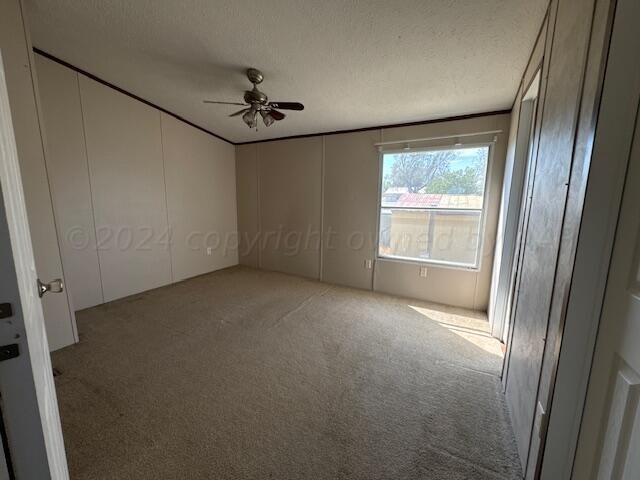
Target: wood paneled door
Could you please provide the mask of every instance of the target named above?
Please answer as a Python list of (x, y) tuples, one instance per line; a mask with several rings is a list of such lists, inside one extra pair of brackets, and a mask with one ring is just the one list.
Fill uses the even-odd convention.
[[(633, 145), (629, 161), (622, 205), (605, 296), (596, 349), (574, 469), (574, 479), (640, 479), (640, 218), (638, 211), (640, 200), (640, 124), (636, 123)], [(640, 69), (636, 69), (636, 86), (640, 90)], [(627, 75), (633, 75), (633, 69), (626, 69)], [(636, 5), (636, 13), (640, 14), (640, 5)], [(635, 35), (636, 40), (640, 40), (640, 35)]]

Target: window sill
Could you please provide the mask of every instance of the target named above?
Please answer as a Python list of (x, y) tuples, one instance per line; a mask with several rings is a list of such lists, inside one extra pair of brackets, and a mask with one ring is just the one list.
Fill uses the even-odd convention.
[(429, 260), (421, 260), (409, 258), (388, 256), (376, 255), (376, 261), (407, 264), (421, 267), (423, 266), (431, 268), (448, 269), (459, 270), (478, 273), (480, 270), (480, 266), (471, 266), (452, 263), (440, 262)]

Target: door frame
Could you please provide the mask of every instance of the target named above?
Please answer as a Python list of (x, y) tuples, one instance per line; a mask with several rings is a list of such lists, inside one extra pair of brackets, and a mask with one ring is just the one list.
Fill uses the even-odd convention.
[(548, 425), (541, 462), (540, 479), (567, 479), (571, 477), (595, 346), (626, 174), (626, 170), (637, 117), (640, 94), (640, 67), (637, 61), (637, 37), (633, 35), (640, 18), (640, 8), (631, 8), (636, 0), (613, 0), (610, 5), (613, 21), (612, 33), (599, 109), (594, 120), (595, 134), (592, 147), (588, 181), (585, 194), (571, 285), (566, 298), (562, 340), (552, 389)]
[[(537, 115), (541, 76), (541, 67), (535, 73), (520, 99), (515, 146), (507, 199), (505, 206), (504, 225), (500, 266), (496, 279), (495, 298), (490, 319), (490, 327), (492, 336), (507, 344), (511, 322), (510, 307), (512, 303), (513, 289), (519, 254), (519, 239), (520, 229), (524, 217), (523, 200), (529, 186), (528, 178), (535, 153), (535, 143), (537, 139)], [(534, 89), (536, 94), (531, 96)]]
[[(7, 283), (14, 279), (18, 295), (13, 300), (15, 310), (11, 321), (19, 332), (15, 338), (20, 348), (19, 358), (7, 360), (0, 370), (0, 384), (8, 390), (3, 392), (3, 412), (8, 431), (8, 445), (17, 474), (24, 470), (46, 472), (52, 480), (69, 480), (68, 472), (48, 343), (40, 300), (37, 295), (35, 265), (26, 209), (20, 169), (2, 57), (0, 49), (0, 182), (9, 240), (5, 234), (0, 237), (1, 247), (6, 252), (11, 252), (15, 272), (5, 272)], [(38, 446), (44, 443), (44, 455)], [(21, 405), (20, 400), (30, 400)]]

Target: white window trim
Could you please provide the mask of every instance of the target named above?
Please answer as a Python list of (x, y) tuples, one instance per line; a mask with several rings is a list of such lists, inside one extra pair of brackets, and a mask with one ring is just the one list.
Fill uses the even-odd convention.
[[(481, 270), (483, 262), (484, 239), (486, 231), (487, 204), (490, 193), (490, 178), (493, 166), (493, 156), (495, 141), (490, 142), (451, 144), (426, 147), (418, 147), (387, 149), (380, 149), (378, 158), (379, 164), (378, 192), (376, 222), (376, 242), (375, 255), (376, 261), (395, 262), (423, 266), (430, 266), (440, 268), (454, 269), (477, 272)], [(480, 216), (479, 237), (475, 265), (437, 260), (424, 260), (408, 257), (380, 255), (380, 230), (382, 203), (382, 188), (384, 177), (383, 171), (384, 163), (384, 155), (407, 152), (454, 150), (487, 147), (488, 152), (483, 194), (483, 202)], [(468, 209), (415, 208), (418, 210), (460, 210), (464, 211)], [(470, 209), (477, 212), (477, 209)]]

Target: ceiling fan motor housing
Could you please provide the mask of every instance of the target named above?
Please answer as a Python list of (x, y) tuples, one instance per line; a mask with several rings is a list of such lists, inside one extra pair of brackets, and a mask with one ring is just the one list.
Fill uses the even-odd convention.
[(255, 87), (249, 91), (245, 91), (244, 98), (245, 102), (249, 104), (267, 104), (268, 98), (264, 93), (260, 91)]
[(246, 76), (253, 85), (253, 88), (244, 92), (244, 104), (235, 102), (222, 102), (205, 100), (205, 103), (215, 103), (237, 105), (241, 105), (248, 108), (243, 109), (230, 115), (231, 117), (241, 115), (244, 122), (251, 128), (257, 128), (257, 116), (259, 112), (264, 122), (267, 127), (271, 125), (276, 121), (282, 120), (287, 116), (275, 109), (302, 110), (305, 108), (301, 103), (295, 102), (279, 102), (269, 103), (267, 95), (260, 91), (257, 87), (264, 79), (262, 72), (254, 68), (250, 68), (246, 70)]

